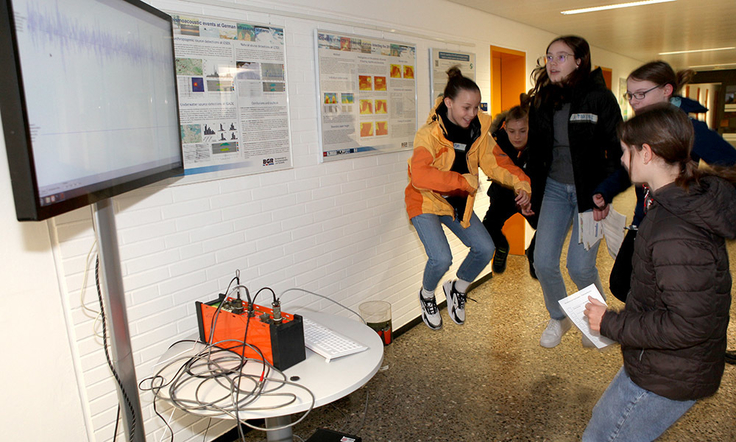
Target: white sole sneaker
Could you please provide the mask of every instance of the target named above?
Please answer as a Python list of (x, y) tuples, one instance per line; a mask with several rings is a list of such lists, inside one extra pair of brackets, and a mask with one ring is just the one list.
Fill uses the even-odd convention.
[(572, 327), (572, 323), (569, 318), (561, 320), (550, 319), (550, 320), (540, 339), (540, 346), (547, 348), (553, 348), (560, 344), (562, 336)]
[(442, 329), (442, 318), (434, 296), (428, 300), (423, 297), (421, 288), (419, 294), (420, 305), (422, 313), (422, 319), (429, 328), (436, 331)]

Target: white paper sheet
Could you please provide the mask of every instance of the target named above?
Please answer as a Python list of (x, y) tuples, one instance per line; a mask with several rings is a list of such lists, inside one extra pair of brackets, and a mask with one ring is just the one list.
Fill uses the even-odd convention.
[(599, 240), (605, 236), (609, 254), (615, 259), (624, 237), (624, 228), (626, 224), (626, 217), (611, 208), (607, 217), (601, 221), (593, 221), (593, 211), (584, 212), (579, 214), (579, 220), (580, 226), (579, 231), (578, 242), (584, 244), (587, 251), (599, 241)]
[(596, 299), (605, 304), (605, 301), (595, 285), (591, 285), (559, 301), (561, 307), (567, 316), (580, 331), (599, 349), (603, 348), (616, 342), (597, 333), (591, 330), (587, 319), (584, 314), (585, 306), (589, 301), (587, 296), (591, 296)]

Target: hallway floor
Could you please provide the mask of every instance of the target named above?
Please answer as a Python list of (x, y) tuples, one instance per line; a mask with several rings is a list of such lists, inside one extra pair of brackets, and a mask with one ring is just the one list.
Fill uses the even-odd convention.
[[(386, 347), (382, 368), (366, 386), (337, 402), (314, 410), (294, 428), (295, 441), (306, 440), (320, 427), (358, 435), (364, 442), (547, 441), (561, 442), (579, 441), (591, 414), (591, 410), (622, 364), (620, 347), (616, 344), (601, 351), (582, 347), (580, 332), (573, 327), (555, 349), (545, 349), (539, 345), (539, 338), (549, 319), (539, 284), (529, 275), (527, 257), (509, 255), (507, 270), (474, 289), (469, 296), (479, 302), (468, 301), (466, 325), (458, 326), (449, 319), (446, 309), (442, 310), (444, 328), (434, 332), (422, 323), (408, 330)], [(727, 364), (720, 389), (715, 395), (700, 401), (658, 440), (663, 442), (710, 441), (736, 441), (736, 366)], [(598, 267), (610, 307), (624, 307), (608, 291), (608, 279), (613, 261), (602, 243), (598, 257)], [(617, 210), (631, 217), (634, 196), (631, 190), (613, 201)], [(736, 302), (732, 302), (727, 348), (736, 350)], [(732, 275), (736, 275), (736, 242), (730, 242), (729, 249)], [(265, 441), (265, 433), (253, 431), (246, 435), (246, 441)], [(577, 290), (563, 270), (569, 294)]]
[[(433, 332), (422, 323), (405, 332), (386, 348), (383, 367), (366, 386), (338, 402), (312, 411), (308, 417), (294, 428), (294, 433), (306, 441), (318, 426), (359, 435), (366, 442), (473, 441), (576, 441), (580, 439), (594, 405), (622, 364), (619, 345), (615, 345), (601, 351), (581, 347), (581, 333), (574, 328), (564, 336), (560, 345), (553, 349), (542, 348), (538, 341), (548, 319), (539, 284), (529, 276), (527, 262), (525, 256), (509, 256), (508, 269), (470, 292), (478, 302), (468, 302), (467, 321), (463, 327), (453, 324), (443, 308), (444, 328)], [(734, 441), (736, 435), (736, 366), (727, 365), (720, 390), (716, 395), (699, 402), (659, 440), (664, 441)], [(613, 261), (602, 247), (598, 258), (600, 275), (608, 275)], [(729, 330), (729, 348), (736, 349), (736, 326), (733, 320)], [(263, 433), (251, 432), (246, 441), (264, 440)], [(609, 303), (619, 308), (622, 304), (608, 295)], [(732, 244), (731, 263), (736, 262), (736, 247)], [(570, 294), (575, 286), (567, 279)], [(736, 310), (732, 305), (732, 318), (736, 318)]]

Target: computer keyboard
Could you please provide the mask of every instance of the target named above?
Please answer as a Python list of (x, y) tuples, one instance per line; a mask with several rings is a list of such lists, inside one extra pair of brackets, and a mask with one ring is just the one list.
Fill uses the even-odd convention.
[(321, 324), (315, 322), (303, 316), (303, 324), (305, 339), (305, 346), (314, 352), (325, 358), (326, 362), (330, 362), (333, 359), (363, 351), (369, 349), (365, 345), (358, 343), (347, 337)]

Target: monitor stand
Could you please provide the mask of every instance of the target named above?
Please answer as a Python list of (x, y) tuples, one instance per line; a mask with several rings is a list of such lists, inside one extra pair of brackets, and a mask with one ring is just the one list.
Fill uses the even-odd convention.
[(100, 280), (103, 302), (106, 312), (106, 320), (111, 349), (110, 356), (114, 370), (117, 374), (116, 380), (118, 397), (123, 419), (123, 425), (127, 442), (145, 442), (145, 436), (133, 356), (132, 354), (121, 268), (120, 264), (116, 225), (112, 199), (109, 198), (93, 204), (93, 222), (98, 244), (98, 251), (100, 266)]

